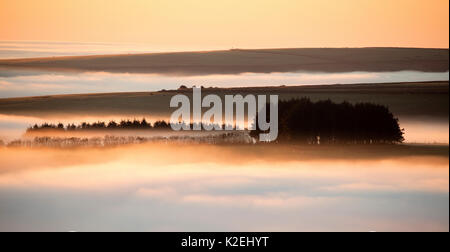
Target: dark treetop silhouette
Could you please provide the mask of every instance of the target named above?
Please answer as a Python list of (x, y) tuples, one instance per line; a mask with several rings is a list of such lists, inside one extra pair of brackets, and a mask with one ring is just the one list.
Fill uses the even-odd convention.
[[(310, 144), (371, 144), (382, 143), (387, 144), (400, 143), (404, 141), (402, 128), (400, 129), (398, 121), (386, 106), (379, 105), (368, 103), (362, 103), (352, 104), (345, 102), (338, 104), (329, 100), (314, 102), (307, 98), (279, 101), (279, 135), (277, 141), (285, 142), (292, 141)], [(261, 131), (258, 129), (251, 132), (251, 136), (257, 136)], [(270, 118), (269, 113), (266, 117)]]
[[(307, 144), (387, 144), (400, 143), (404, 141), (403, 135), (403, 131), (400, 127), (398, 121), (386, 106), (367, 103), (363, 103), (351, 104), (347, 102), (339, 103), (334, 103), (330, 100), (314, 102), (307, 98), (279, 101), (279, 134), (277, 142), (297, 142)], [(49, 130), (68, 131), (95, 130), (171, 130), (170, 124), (164, 121), (157, 121), (152, 124), (144, 120), (123, 120), (119, 123), (112, 121), (108, 123), (103, 122), (89, 123), (84, 122), (79, 125), (70, 124), (66, 126), (62, 124), (49, 124), (35, 125), (27, 129), (27, 133)], [(251, 136), (257, 137), (261, 130), (257, 129), (250, 132)], [(270, 118), (269, 113), (266, 117)], [(191, 129), (193, 125), (191, 122)]]
[(170, 124), (164, 121), (156, 121), (153, 125), (145, 120), (147, 119), (142, 119), (141, 121), (137, 120), (123, 120), (119, 123), (112, 121), (108, 122), (110, 123), (100, 122), (90, 123), (84, 122), (78, 125), (73, 124), (69, 124), (65, 126), (61, 123), (57, 124), (58, 125), (45, 123), (41, 125), (35, 125), (27, 129), (28, 133), (36, 131), (51, 130), (69, 131), (90, 130), (102, 130), (106, 129), (111, 130), (130, 129), (128, 130), (141, 129), (170, 129)]
[[(96, 130), (171, 130), (170, 123), (163, 120), (156, 121), (152, 124), (146, 121), (145, 118), (140, 121), (135, 119), (133, 120), (123, 120), (119, 123), (112, 121), (108, 123), (102, 122), (98, 122), (90, 123), (84, 122), (78, 125), (72, 124), (65, 125), (61, 123), (57, 124), (53, 124), (45, 123), (41, 125), (35, 125), (27, 129), (27, 133), (31, 133), (41, 131), (51, 130), (71, 132), (70, 131)], [(192, 129), (196, 123), (190, 123), (190, 128)], [(222, 125), (222, 128), (225, 128), (225, 125)], [(209, 125), (215, 126), (213, 123)]]

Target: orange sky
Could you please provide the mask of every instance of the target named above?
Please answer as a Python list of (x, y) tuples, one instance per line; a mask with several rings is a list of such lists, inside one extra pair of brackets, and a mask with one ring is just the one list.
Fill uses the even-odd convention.
[(74, 0), (0, 0), (0, 40), (22, 40), (88, 42), (144, 43), (156, 48), (201, 49), (224, 48), (313, 47), (348, 47), (381, 46), (424, 47), (449, 48), (449, 0), (248, 0)]

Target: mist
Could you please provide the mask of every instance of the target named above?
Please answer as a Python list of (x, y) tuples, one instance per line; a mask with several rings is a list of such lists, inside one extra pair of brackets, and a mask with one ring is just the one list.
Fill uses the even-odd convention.
[(448, 231), (449, 211), (449, 184), (448, 147), (400, 148), (394, 146), (382, 152), (376, 150), (382, 147), (349, 148), (344, 151), (338, 147), (323, 148), (289, 145), (233, 146), (166, 144), (144, 144), (112, 148), (36, 149), (9, 148), (0, 150), (0, 230), (19, 231), (27, 230), (38, 231), (137, 231), (268, 231), (285, 230), (294, 231), (335, 230), (362, 231), (410, 231), (415, 230), (438, 231)]

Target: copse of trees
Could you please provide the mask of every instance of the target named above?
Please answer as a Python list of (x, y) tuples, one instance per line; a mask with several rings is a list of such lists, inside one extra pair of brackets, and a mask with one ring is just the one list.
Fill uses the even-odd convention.
[[(403, 132), (400, 128), (398, 120), (389, 110), (386, 106), (379, 105), (368, 103), (363, 103), (351, 104), (347, 102), (339, 103), (335, 103), (329, 100), (314, 102), (307, 98), (279, 101), (279, 135), (277, 141), (284, 142), (288, 142), (292, 141), (309, 144), (386, 144), (400, 143), (404, 141)], [(256, 137), (261, 131), (258, 129), (251, 132), (251, 135)], [(266, 117), (270, 118), (269, 112)]]

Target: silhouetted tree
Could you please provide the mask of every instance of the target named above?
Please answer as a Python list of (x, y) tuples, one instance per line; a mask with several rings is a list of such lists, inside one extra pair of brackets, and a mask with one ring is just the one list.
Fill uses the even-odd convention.
[(169, 123), (168, 123), (164, 121), (156, 121), (153, 126), (153, 128), (158, 129), (169, 129), (171, 128)]
[(115, 121), (110, 121), (108, 124), (107, 128), (110, 129), (115, 129), (119, 126), (118, 125)]

